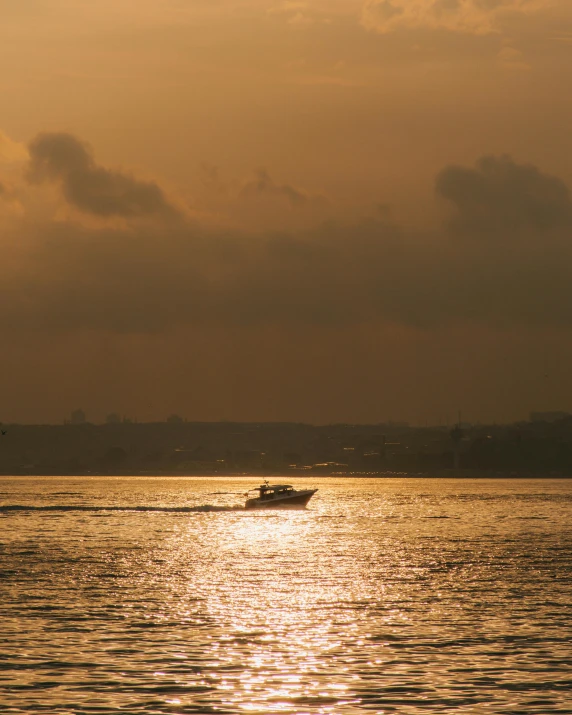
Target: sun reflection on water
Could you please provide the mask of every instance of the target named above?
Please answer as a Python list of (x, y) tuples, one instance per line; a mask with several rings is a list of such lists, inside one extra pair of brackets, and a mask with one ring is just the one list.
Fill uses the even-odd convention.
[[(341, 582), (339, 570), (335, 578), (331, 575), (332, 559), (339, 559), (341, 550), (316, 548), (319, 536), (314, 515), (306, 512), (279, 512), (281, 513), (235, 515), (209, 531), (209, 542), (203, 546), (211, 556), (210, 563), (199, 565), (200, 577), (194, 583), (207, 581), (209, 593), (206, 607), (207, 617), (218, 624), (218, 636), (210, 641), (210, 660), (217, 663), (217, 669), (205, 674), (209, 682), (215, 683), (226, 707), (259, 712), (263, 702), (264, 712), (300, 712), (298, 704), (306, 698), (313, 702), (313, 712), (331, 712), (333, 707), (345, 706), (358, 701), (347, 698), (349, 669), (339, 657), (346, 639), (352, 639), (357, 647), (361, 647), (359, 619), (347, 604), (352, 591), (359, 595), (360, 585), (352, 572)], [(173, 566), (195, 549), (196, 530), (189, 526), (188, 532), (180, 531), (172, 536), (169, 549)], [(324, 662), (336, 665), (327, 684), (323, 682)], [(232, 560), (231, 566), (226, 558), (217, 558), (217, 554), (227, 554)], [(354, 683), (360, 677), (351, 673), (349, 679)], [(323, 709), (315, 710), (319, 701), (323, 701)], [(229, 567), (234, 580), (228, 581)]]
[[(456, 484), (449, 489), (444, 483), (354, 480), (322, 480), (318, 500), (307, 511), (250, 513), (234, 509), (236, 482), (230, 482), (220, 497), (226, 512), (177, 511), (24, 513), (4, 517), (11, 527), (2, 534), (0, 665), (9, 685), (0, 687), (11, 713), (53, 712), (59, 714), (87, 712), (172, 713), (238, 712), (354, 715), (365, 712), (484, 712), (552, 713), (565, 710), (565, 684), (570, 675), (567, 632), (570, 579), (570, 493), (563, 486), (544, 493), (527, 486)], [(212, 483), (189, 481), (103, 482), (96, 503), (164, 507), (211, 504)], [(34, 483), (30, 498), (54, 503), (48, 486)], [(543, 513), (547, 519), (524, 519)]]

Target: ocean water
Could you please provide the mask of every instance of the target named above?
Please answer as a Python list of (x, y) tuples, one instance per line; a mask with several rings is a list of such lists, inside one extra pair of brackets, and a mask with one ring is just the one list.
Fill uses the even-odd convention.
[(251, 478), (25, 478), (0, 478), (0, 714), (81, 713), (262, 713), (330, 714), (385, 713), (572, 713), (572, 480), (303, 479), (294, 483), (320, 489), (303, 511), (244, 512), (242, 493), (258, 481)]

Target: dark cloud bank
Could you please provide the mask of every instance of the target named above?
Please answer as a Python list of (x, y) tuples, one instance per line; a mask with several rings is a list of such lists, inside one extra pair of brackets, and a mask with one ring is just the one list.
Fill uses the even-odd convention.
[(107, 169), (96, 164), (90, 147), (73, 136), (65, 133), (41, 133), (29, 144), (30, 162), (27, 178), (32, 182), (60, 181), (65, 199), (73, 206), (81, 211), (103, 217), (119, 216), (128, 218), (157, 215), (170, 218), (177, 213), (157, 184), (138, 180), (124, 173)]
[[(475, 321), (498, 324), (569, 324), (572, 320), (572, 202), (568, 188), (561, 180), (507, 157), (483, 157), (473, 168), (449, 166), (436, 177), (436, 195), (450, 204), (450, 218), (441, 231), (410, 233), (393, 224), (373, 218), (350, 224), (326, 223), (310, 231), (291, 234), (248, 235), (209, 230), (182, 219), (172, 222), (177, 213), (161, 187), (97, 165), (88, 147), (68, 134), (41, 134), (30, 145), (29, 181), (59, 182), (64, 198), (79, 211), (102, 217), (138, 219), (122, 228), (86, 228), (72, 222), (22, 223), (12, 237), (15, 248), (9, 267), (2, 269), (3, 330), (108, 330), (122, 332), (160, 331), (182, 324), (295, 324), (328, 325), (387, 320), (423, 328), (454, 321)], [(262, 177), (262, 191), (286, 190)], [(163, 220), (145, 222), (145, 216)]]

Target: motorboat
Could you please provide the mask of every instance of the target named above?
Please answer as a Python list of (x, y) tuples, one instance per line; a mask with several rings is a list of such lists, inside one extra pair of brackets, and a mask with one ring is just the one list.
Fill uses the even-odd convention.
[[(319, 489), (314, 489), (296, 490), (292, 485), (278, 484), (270, 484), (266, 479), (262, 485), (250, 490), (245, 494), (246, 498), (245, 509), (278, 508), (302, 508), (306, 506), (310, 499)], [(258, 492), (258, 496), (249, 496), (252, 494)]]

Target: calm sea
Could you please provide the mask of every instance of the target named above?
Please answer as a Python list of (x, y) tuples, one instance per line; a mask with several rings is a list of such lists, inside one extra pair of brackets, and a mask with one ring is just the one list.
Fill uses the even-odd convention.
[(305, 479), (295, 483), (320, 488), (306, 511), (254, 513), (242, 511), (243, 492), (259, 480), (236, 478), (29, 478), (0, 478), (0, 713), (95, 713), (261, 713), (331, 714), (380, 713), (572, 713), (572, 481), (537, 480)]

